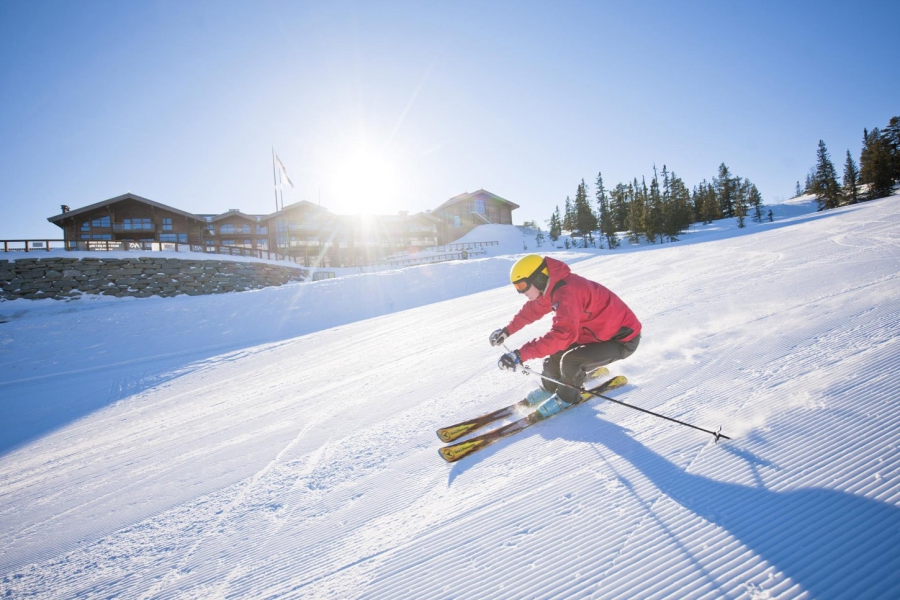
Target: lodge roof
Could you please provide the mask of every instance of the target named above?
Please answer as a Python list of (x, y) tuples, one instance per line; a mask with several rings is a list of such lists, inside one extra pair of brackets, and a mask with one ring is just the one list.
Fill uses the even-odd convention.
[(273, 213), (263, 216), (261, 220), (269, 220), (284, 214), (289, 211), (299, 209), (314, 209), (314, 210), (331, 214), (327, 209), (306, 200), (302, 200), (284, 207), (283, 208)]
[(77, 209), (62, 213), (48, 218), (50, 222), (61, 226), (60, 222), (66, 219), (126, 200), (133, 200), (201, 222), (206, 222), (201, 216), (194, 214), (130, 193), (125, 194)]
[(519, 208), (519, 205), (515, 204), (495, 194), (483, 189), (480, 189), (475, 192), (469, 193), (463, 193), (448, 200), (434, 210), (438, 211), (446, 207), (463, 201), (467, 201), (481, 195), (487, 196), (492, 200), (510, 205), (514, 209)]
[[(210, 222), (216, 222), (229, 217), (238, 217), (246, 219), (255, 222), (257, 221), (257, 216), (251, 215), (246, 214), (237, 209), (233, 209), (226, 212), (212, 217)], [(260, 218), (267, 218), (264, 216), (260, 215)]]

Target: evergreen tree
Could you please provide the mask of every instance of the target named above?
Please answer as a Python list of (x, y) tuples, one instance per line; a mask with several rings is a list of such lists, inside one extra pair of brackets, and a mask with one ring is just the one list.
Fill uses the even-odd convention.
[(626, 227), (629, 231), (628, 237), (631, 242), (635, 244), (639, 243), (641, 234), (644, 229), (644, 213), (645, 211), (644, 198), (640, 191), (640, 185), (635, 177), (634, 182), (628, 185), (628, 200), (627, 204), (629, 208)]
[(831, 160), (824, 141), (820, 140), (817, 152), (817, 159), (813, 184), (813, 191), (816, 195), (816, 199), (819, 205), (819, 210), (832, 209), (837, 207), (841, 204), (842, 197), (840, 188), (837, 182), (836, 170)]
[(734, 208), (735, 216), (738, 221), (738, 228), (745, 228), (745, 219), (748, 213), (748, 205), (747, 198), (748, 194), (749, 182), (741, 181), (740, 178), (734, 178), (736, 191), (735, 195)]
[[(646, 193), (647, 206), (644, 218), (644, 233), (650, 243), (655, 243), (658, 237), (662, 243), (663, 219), (663, 203), (656, 168), (654, 165), (654, 175), (649, 189)], [(646, 183), (644, 183), (644, 189), (646, 190)]]
[(732, 218), (736, 215), (734, 209), (736, 192), (735, 187), (735, 181), (726, 165), (723, 162), (719, 167), (717, 178), (713, 179), (721, 215), (725, 218)]
[(596, 183), (596, 190), (595, 194), (597, 202), (599, 217), (599, 228), (602, 236), (606, 238), (608, 249), (615, 249), (620, 245), (616, 233), (617, 231), (614, 217), (611, 208), (610, 201), (603, 183), (602, 174), (598, 172)]
[(565, 211), (562, 223), (563, 230), (571, 232), (576, 229), (575, 209), (571, 201), (570, 197), (567, 196), (565, 203)]
[(860, 161), (860, 183), (869, 187), (867, 196), (870, 200), (887, 196), (892, 193), (893, 183), (890, 146), (887, 138), (881, 134), (880, 129), (874, 128), (871, 133), (864, 131), (864, 143)]
[(888, 126), (884, 129), (883, 136), (886, 140), (891, 158), (891, 164), (892, 178), (895, 180), (900, 180), (900, 117), (892, 117), (889, 122)]
[(548, 237), (555, 243), (561, 235), (562, 229), (559, 206), (557, 205), (548, 223), (549, 230)]
[(752, 213), (752, 220), (757, 223), (761, 223), (763, 219), (763, 213), (762, 215), (763, 205), (762, 198), (756, 186), (752, 184), (750, 184), (748, 200)]
[(664, 232), (669, 241), (677, 241), (679, 235), (689, 227), (693, 221), (693, 210), (691, 194), (684, 182), (673, 173), (669, 178), (669, 190)]
[(856, 204), (859, 200), (859, 170), (849, 150), (846, 152), (846, 158), (843, 175), (843, 191), (845, 196), (848, 200), (849, 204)]
[(705, 225), (705, 220), (703, 216), (703, 196), (702, 192), (705, 182), (705, 181), (694, 187), (691, 197), (693, 217), (693, 221), (698, 222), (703, 222)]
[(706, 224), (710, 224), (715, 220), (722, 218), (721, 208), (717, 198), (715, 187), (704, 180), (701, 183), (696, 194), (695, 206), (697, 207), (699, 220)]
[(583, 179), (577, 189), (574, 208), (575, 212), (575, 229), (585, 238), (585, 249), (588, 240), (592, 240), (592, 232), (598, 227), (597, 218), (592, 209), (591, 204), (588, 199), (588, 189)]
[(802, 195), (803, 191), (800, 185), (799, 181), (796, 182), (795, 197), (798, 197)]
[(623, 231), (627, 229), (627, 224), (629, 212), (629, 203), (628, 186), (620, 182), (612, 192), (611, 190), (610, 207), (613, 223), (613, 227), (615, 231)]

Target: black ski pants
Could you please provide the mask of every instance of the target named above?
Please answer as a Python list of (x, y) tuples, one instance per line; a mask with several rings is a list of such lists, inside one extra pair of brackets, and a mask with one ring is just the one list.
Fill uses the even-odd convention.
[[(575, 344), (564, 350), (549, 356), (543, 362), (543, 375), (580, 388), (584, 383), (588, 374), (597, 368), (628, 357), (637, 349), (640, 339), (639, 335), (627, 342), (609, 341), (581, 345)], [(578, 391), (565, 386), (561, 386), (542, 378), (542, 387), (549, 392), (556, 393), (564, 401), (571, 404), (578, 400)]]

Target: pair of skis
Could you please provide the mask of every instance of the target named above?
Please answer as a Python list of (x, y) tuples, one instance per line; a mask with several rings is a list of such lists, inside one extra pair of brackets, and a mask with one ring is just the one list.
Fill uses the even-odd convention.
[[(442, 458), (448, 462), (455, 462), (503, 439), (515, 434), (548, 417), (544, 417), (535, 409), (524, 417), (498, 428), (460, 442), (440, 448), (439, 452)], [(531, 406), (526, 399), (479, 417), (437, 430), (438, 437), (444, 442), (449, 443), (489, 424), (516, 415), (520, 409)], [(581, 394), (581, 403), (595, 396), (621, 387), (627, 384), (627, 379), (623, 376), (616, 376)], [(577, 404), (567, 406), (565, 410)]]

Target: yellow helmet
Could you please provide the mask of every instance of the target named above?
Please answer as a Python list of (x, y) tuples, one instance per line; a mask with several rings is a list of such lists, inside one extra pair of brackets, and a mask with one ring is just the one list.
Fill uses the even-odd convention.
[(520, 293), (524, 293), (532, 285), (534, 285), (543, 292), (549, 279), (549, 272), (544, 258), (536, 254), (532, 254), (519, 259), (512, 267), (510, 273), (510, 281)]

